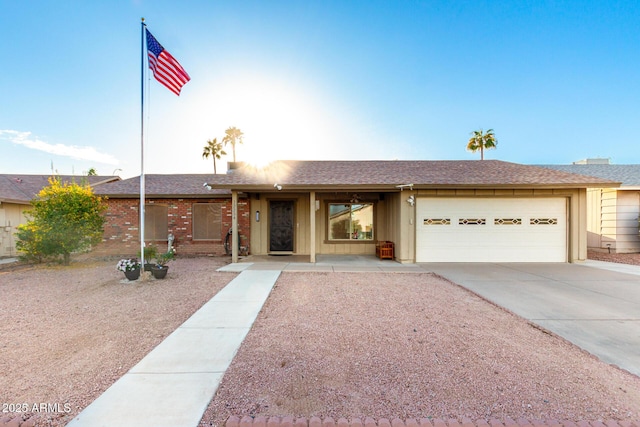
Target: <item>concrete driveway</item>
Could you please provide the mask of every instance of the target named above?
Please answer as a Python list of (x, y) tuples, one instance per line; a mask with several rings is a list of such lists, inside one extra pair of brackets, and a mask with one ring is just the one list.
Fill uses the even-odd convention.
[(421, 266), (450, 280), (566, 339), (608, 363), (616, 365), (640, 377), (640, 276), (595, 268), (578, 264), (526, 263), (426, 263)]

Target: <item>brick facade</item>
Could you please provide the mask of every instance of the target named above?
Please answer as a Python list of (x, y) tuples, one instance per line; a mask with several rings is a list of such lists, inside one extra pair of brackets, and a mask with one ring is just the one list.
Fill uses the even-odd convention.
[[(174, 245), (177, 255), (225, 255), (224, 243), (226, 235), (232, 224), (232, 203), (230, 198), (197, 199), (181, 198), (173, 198), (151, 199), (147, 198), (147, 204), (159, 204), (168, 206), (167, 223), (169, 232), (175, 236)], [(109, 198), (107, 202), (108, 208), (105, 214), (106, 221), (104, 227), (103, 241), (92, 251), (97, 255), (135, 256), (139, 251), (140, 246), (139, 233), (139, 200), (130, 198)], [(194, 203), (222, 203), (222, 211), (220, 235), (219, 239), (211, 240), (193, 240), (193, 228), (192, 207)], [(238, 202), (238, 224), (240, 231), (240, 246), (248, 247), (250, 239), (250, 203), (248, 199), (240, 198)], [(166, 249), (167, 241), (145, 242), (156, 244), (162, 253)]]

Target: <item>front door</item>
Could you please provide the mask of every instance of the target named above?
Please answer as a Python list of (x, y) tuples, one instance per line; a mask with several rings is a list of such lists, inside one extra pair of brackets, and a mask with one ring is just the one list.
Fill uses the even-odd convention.
[(270, 240), (269, 247), (270, 252), (293, 252), (294, 247), (293, 243), (294, 239), (294, 201), (270, 201), (270, 209), (269, 213), (270, 223)]

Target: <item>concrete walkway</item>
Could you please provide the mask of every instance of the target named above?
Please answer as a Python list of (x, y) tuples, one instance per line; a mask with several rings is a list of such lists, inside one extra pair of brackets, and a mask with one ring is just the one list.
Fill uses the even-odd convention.
[(223, 375), (260, 311), (281, 271), (253, 271), (242, 272), (183, 324), (69, 423), (71, 427), (94, 427), (101, 426), (138, 427), (142, 426), (167, 427), (196, 427), (214, 394)]
[(220, 269), (222, 271), (268, 270), (287, 271), (294, 271), (298, 272), (305, 271), (344, 272), (404, 272), (423, 273), (427, 271), (418, 264), (402, 264), (392, 260), (380, 260), (374, 256), (358, 255), (318, 255), (315, 263), (309, 263), (309, 256), (257, 256), (249, 257), (241, 262), (229, 265)]
[(427, 263), (422, 266), (466, 288), (532, 322), (564, 338), (608, 363), (616, 365), (640, 377), (640, 277), (640, 267), (592, 261), (579, 264), (497, 263), (493, 264), (453, 263)]

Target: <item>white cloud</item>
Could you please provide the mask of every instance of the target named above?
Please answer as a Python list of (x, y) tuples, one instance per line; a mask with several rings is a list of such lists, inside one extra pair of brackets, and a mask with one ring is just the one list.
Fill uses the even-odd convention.
[(0, 130), (0, 140), (5, 140), (18, 145), (22, 145), (28, 148), (45, 152), (65, 157), (81, 160), (95, 161), (103, 164), (116, 165), (119, 163), (117, 159), (111, 155), (100, 152), (93, 147), (85, 146), (76, 146), (60, 144), (51, 144), (41, 140), (36, 137), (32, 136), (31, 132), (25, 132), (13, 130)]

